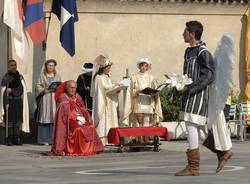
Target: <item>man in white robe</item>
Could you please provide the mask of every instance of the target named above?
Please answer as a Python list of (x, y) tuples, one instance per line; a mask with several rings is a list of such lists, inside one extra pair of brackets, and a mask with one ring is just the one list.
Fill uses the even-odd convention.
[[(153, 126), (157, 124), (163, 118), (161, 105), (160, 98), (158, 93), (149, 94), (145, 94), (140, 91), (146, 88), (157, 89), (157, 83), (153, 76), (147, 73), (151, 66), (151, 62), (146, 58), (145, 59), (141, 59), (137, 62), (137, 66), (139, 70), (139, 72), (135, 74), (131, 77), (131, 82), (126, 94), (124, 110), (123, 119), (123, 124), (125, 124), (134, 127)], [(140, 143), (148, 140), (140, 138)]]

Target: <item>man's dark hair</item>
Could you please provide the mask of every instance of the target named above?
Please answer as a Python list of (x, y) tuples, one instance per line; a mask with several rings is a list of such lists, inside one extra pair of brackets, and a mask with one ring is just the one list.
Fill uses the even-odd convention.
[(9, 59), (8, 62), (8, 64), (14, 62), (16, 63), (16, 60), (12, 59)]
[(203, 32), (203, 25), (198, 21), (188, 21), (190, 22), (186, 22), (186, 25), (187, 31), (192, 32), (196, 33), (195, 34), (195, 38), (196, 40), (200, 40)]

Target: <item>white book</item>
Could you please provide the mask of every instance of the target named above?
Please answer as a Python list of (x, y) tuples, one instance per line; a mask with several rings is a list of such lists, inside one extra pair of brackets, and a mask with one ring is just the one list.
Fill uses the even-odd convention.
[(126, 78), (124, 79), (119, 83), (122, 85), (127, 87), (130, 86), (131, 81), (130, 78)]
[(117, 93), (118, 93), (122, 90), (127, 88), (127, 86), (120, 85), (116, 85), (116, 86), (106, 92), (106, 94), (111, 95)]

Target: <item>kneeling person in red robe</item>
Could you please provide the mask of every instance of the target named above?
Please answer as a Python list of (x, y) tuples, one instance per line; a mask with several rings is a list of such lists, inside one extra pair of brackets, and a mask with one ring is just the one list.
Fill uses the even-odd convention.
[(48, 155), (57, 155), (80, 156), (84, 156), (93, 154), (103, 152), (104, 147), (97, 134), (92, 121), (88, 112), (85, 107), (83, 102), (80, 96), (76, 92), (76, 88), (77, 86), (75, 81), (67, 81), (65, 85), (64, 92), (56, 99), (57, 103), (57, 109), (55, 117), (54, 131), (52, 148)]

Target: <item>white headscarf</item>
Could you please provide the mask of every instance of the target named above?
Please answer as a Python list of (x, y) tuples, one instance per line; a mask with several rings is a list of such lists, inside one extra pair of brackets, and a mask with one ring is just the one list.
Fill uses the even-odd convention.
[(141, 60), (140, 58), (138, 62), (137, 60), (137, 66), (139, 69), (139, 65), (142, 63), (144, 63), (148, 64), (150, 70), (152, 63), (148, 58), (141, 58)]

